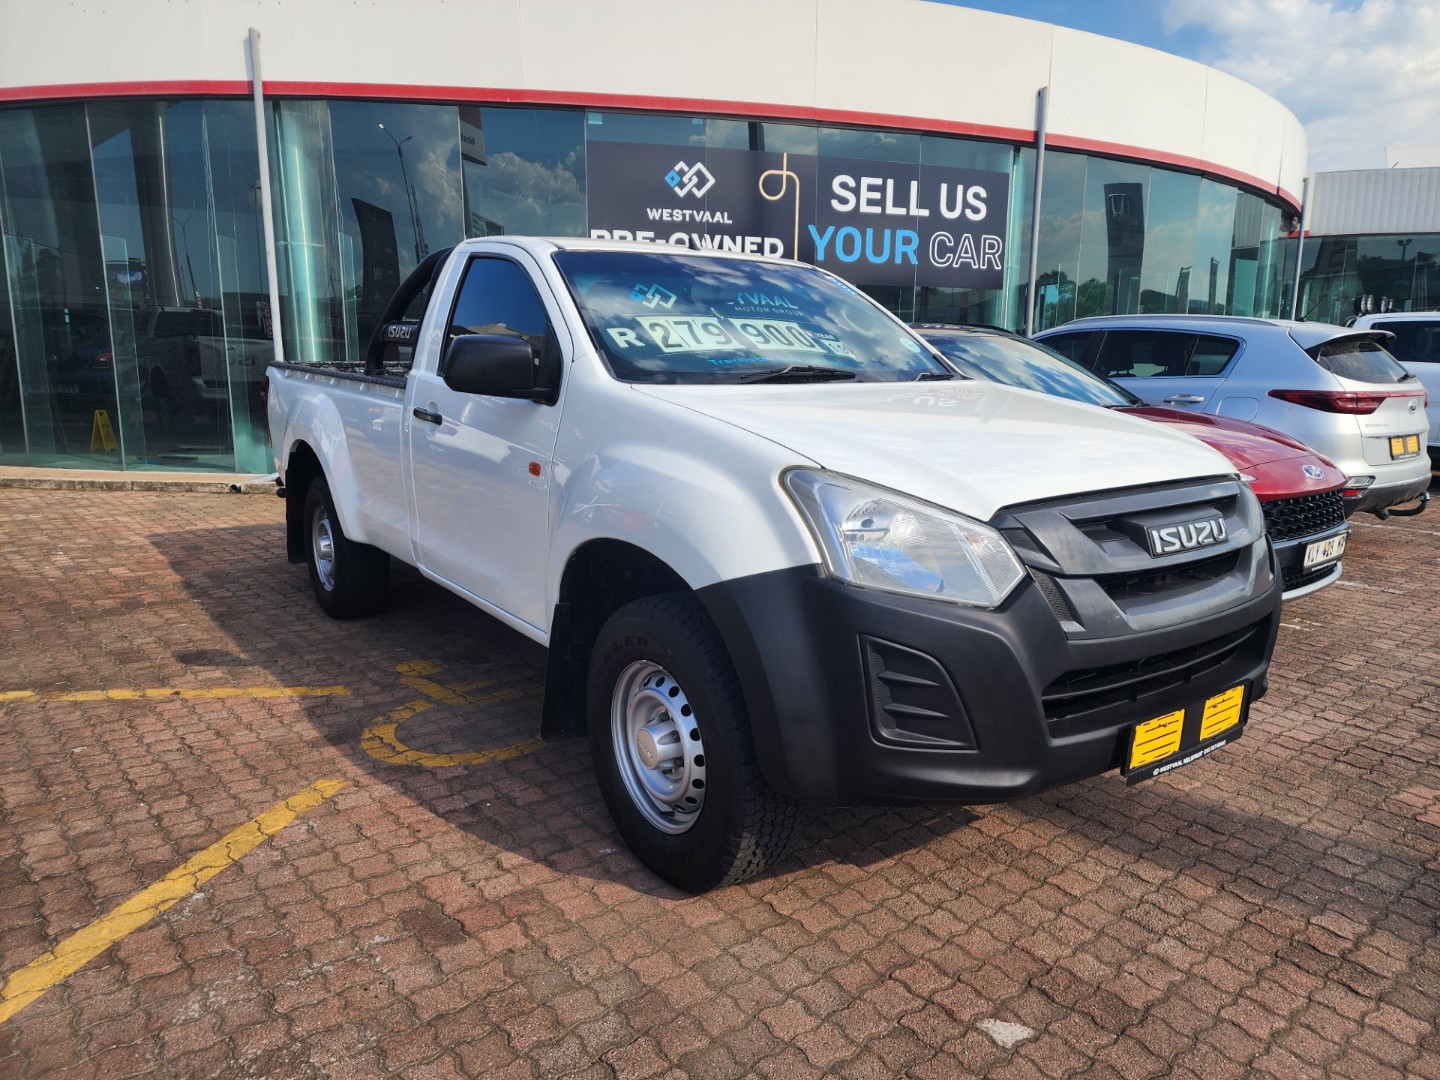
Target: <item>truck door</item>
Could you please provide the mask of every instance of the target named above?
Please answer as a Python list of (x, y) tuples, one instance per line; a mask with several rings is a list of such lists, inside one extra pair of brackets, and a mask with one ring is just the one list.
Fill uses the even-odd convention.
[(552, 317), (529, 272), (512, 258), (488, 254), (472, 257), (465, 268), (447, 324), (438, 364), (422, 364), (412, 371), (411, 414), (408, 418), (417, 565), (440, 579), (536, 628), (547, 628), (546, 590), (552, 460), (561, 408), (524, 400), (459, 393), (442, 381), (448, 343), (460, 334), (515, 334), (538, 350), (558, 327), (562, 351), (570, 353), (561, 320)]

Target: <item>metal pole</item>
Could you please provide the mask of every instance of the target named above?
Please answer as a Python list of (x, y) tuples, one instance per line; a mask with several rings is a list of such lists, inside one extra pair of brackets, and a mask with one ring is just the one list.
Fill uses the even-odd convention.
[(1302, 181), (1302, 191), (1301, 214), (1296, 253), (1296, 263), (1289, 317), (1292, 321), (1297, 318), (1300, 288), (1302, 261), (1305, 236), (1308, 228), (1309, 206), (1309, 193), (1310, 177), (1306, 176)]
[(275, 363), (285, 363), (279, 297), (278, 266), (268, 148), (268, 129), (261, 72), (259, 31), (252, 27), (249, 31), (249, 46), (259, 166), (261, 209), (269, 290), (270, 311)]
[(1030, 245), (1025, 323), (1025, 333), (1027, 337), (1033, 334), (1039, 252), (1044, 165), (1048, 115), (1048, 85), (1037, 91), (1037, 118), (1036, 151), (1031, 239)]

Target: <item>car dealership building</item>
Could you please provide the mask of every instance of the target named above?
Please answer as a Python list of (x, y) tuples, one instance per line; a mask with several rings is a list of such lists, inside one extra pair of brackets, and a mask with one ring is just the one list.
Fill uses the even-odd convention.
[(493, 234), (605, 235), (804, 258), (844, 276), (907, 320), (1047, 328), (1078, 315), (1164, 311), (1280, 315), (1290, 312), (1293, 256), (1307, 143), (1299, 121), (1278, 102), (1227, 74), (1156, 51), (1064, 28), (922, 0), (744, 0), (725, 6), (578, 0), (412, 0), (404, 6), (331, 0), (98, 0), (85, 4), (10, 3), (0, 65), (0, 464), (257, 472), (271, 469), (258, 384), (267, 361), (356, 362), (392, 290), (425, 254), (469, 236)]

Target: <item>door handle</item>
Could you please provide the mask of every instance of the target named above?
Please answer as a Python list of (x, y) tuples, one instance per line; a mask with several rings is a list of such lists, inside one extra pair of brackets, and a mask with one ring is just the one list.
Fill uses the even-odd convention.
[(417, 406), (412, 409), (412, 415), (416, 418), (430, 423), (439, 424), (443, 423), (443, 418), (441, 414), (437, 412)]
[(1166, 404), (1185, 404), (1190, 405), (1203, 403), (1205, 399), (1204, 396), (1188, 394), (1178, 394), (1166, 397), (1162, 400)]

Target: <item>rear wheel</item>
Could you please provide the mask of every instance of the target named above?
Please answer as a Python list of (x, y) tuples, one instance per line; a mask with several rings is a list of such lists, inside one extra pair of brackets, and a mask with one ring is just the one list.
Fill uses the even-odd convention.
[(695, 599), (682, 593), (640, 599), (618, 610), (603, 627), (592, 655), (588, 687), (589, 732), (601, 790), (619, 830), (634, 853), (661, 878), (694, 893), (744, 880), (785, 854), (799, 817), (799, 804), (769, 789), (761, 775), (739, 683), (719, 636)]
[(327, 613), (336, 618), (350, 618), (374, 613), (383, 606), (388, 588), (389, 555), (379, 549), (349, 540), (341, 527), (328, 486), (323, 476), (316, 476), (308, 488), (304, 504), (305, 546), (310, 579), (317, 601)]

